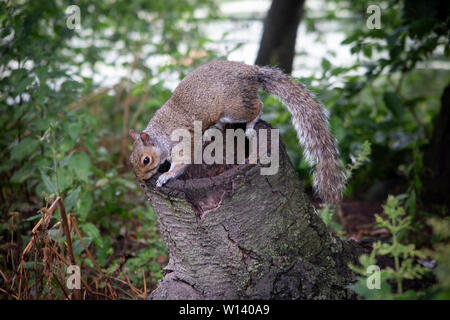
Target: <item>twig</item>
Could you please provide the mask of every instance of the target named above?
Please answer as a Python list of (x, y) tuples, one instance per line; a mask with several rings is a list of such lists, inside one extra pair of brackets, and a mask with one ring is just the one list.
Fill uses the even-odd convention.
[(131, 282), (129, 277), (127, 273), (125, 273), (125, 276), (128, 282), (129, 287), (134, 291), (138, 293), (141, 297), (145, 297), (143, 295), (143, 292), (134, 286)]
[[(64, 204), (61, 197), (57, 197), (48, 209), (46, 208), (40, 209), (43, 214), (41, 218), (32, 230), (32, 236), (22, 253), (19, 269), (19, 284), (18, 295), (10, 295), (20, 301), (22, 297), (22, 293), (27, 293), (26, 288), (21, 288), (24, 282), (26, 287), (26, 274), (24, 273), (25, 257), (30, 251), (33, 246), (39, 250), (39, 241), (47, 248), (66, 266), (76, 265), (75, 255), (74, 257), (71, 235), (72, 230), (74, 229), (86, 251), (90, 259), (94, 264), (104, 279), (106, 284), (104, 293), (92, 290), (86, 281), (81, 277), (81, 281), (87, 292), (93, 295), (100, 296), (109, 299), (117, 299), (116, 293), (112, 288), (107, 277), (101, 269), (86, 245), (76, 225), (75, 218), (70, 213), (66, 214)], [(53, 244), (49, 238), (40, 238), (38, 231), (39, 227), (47, 224), (51, 216), (59, 205), (61, 221), (52, 226), (52, 229), (59, 225), (58, 232)], [(57, 250), (58, 242), (62, 229), (64, 229), (65, 239), (69, 260), (68, 260)], [(70, 300), (70, 295), (66, 290), (56, 274), (51, 275), (56, 279), (66, 298)], [(76, 288), (73, 292), (73, 299), (81, 299), (81, 290)], [(0, 269), (0, 275), (8, 282), (4, 273)], [(1, 289), (6, 293), (8, 291)], [(110, 293), (108, 296), (108, 289)]]
[(114, 280), (119, 281), (119, 282), (128, 286), (129, 286), (132, 291), (136, 294), (142, 297), (142, 292), (131, 284), (130, 282), (127, 282), (121, 279), (114, 277), (110, 277)]
[(53, 274), (54, 279), (56, 280), (65, 296), (67, 300), (71, 300), (70, 299), (66, 291), (56, 275), (57, 274)]
[(44, 241), (44, 243), (58, 258), (67, 266), (71, 265), (70, 264), (69, 261), (68, 261), (61, 255), (46, 241)]
[(0, 274), (3, 278), (6, 284), (7, 283), (9, 282), (7, 278), (4, 273), (3, 273), (1, 269), (0, 270)]
[(43, 222), (43, 215), (38, 222), (34, 227), (32, 230), (32, 234), (34, 235), (39, 227)]
[(10, 295), (14, 298), (18, 300), (18, 296), (11, 293), (10, 293), (2, 288), (0, 288), (0, 292), (1, 291), (7, 294), (8, 295)]
[[(69, 227), (65, 210), (64, 204), (60, 196), (54, 201), (59, 203), (60, 213), (64, 230), (64, 232), (66, 236), (66, 241), (69, 257), (72, 264), (72, 265), (76, 265), (76, 261), (74, 255), (72, 247), (72, 244)], [(75, 289), (74, 292), (74, 298), (79, 301), (81, 297), (79, 289)]]
[(147, 290), (146, 281), (145, 272), (143, 269), (142, 271), (144, 286), (144, 291), (143, 293), (145, 297), (147, 294)]
[(61, 219), (62, 219), (62, 223), (64, 230), (65, 235), (66, 237), (66, 241), (69, 257), (72, 264), (75, 265), (76, 261), (74, 255), (72, 246), (72, 242), (70, 234), (70, 231), (66, 214), (64, 206), (62, 199), (59, 197), (54, 201), (59, 203)]
[(118, 286), (117, 285), (117, 289), (121, 291), (121, 292), (125, 294), (131, 298), (132, 298), (136, 300), (137, 300), (137, 297), (132, 295), (132, 294)]
[[(19, 279), (19, 285), (18, 300), (20, 300), (21, 296), (22, 279), (23, 272), (23, 268), (24, 260), (22, 259), (20, 264)], [(30, 242), (31, 244), (31, 241)]]
[(58, 221), (59, 227), (58, 232), (56, 237), (54, 241), (55, 241), (53, 248), (56, 249), (56, 247), (58, 243), (59, 238), (62, 228), (62, 224), (59, 222)]
[(89, 258), (100, 273), (104, 279), (106, 284), (105, 289), (108, 288), (113, 296), (113, 298), (115, 298), (115, 294), (110, 285), (108, 281), (108, 277), (105, 275), (103, 271), (99, 266), (97, 262), (88, 248), (85, 243), (77, 227), (76, 220), (75, 222), (75, 217), (71, 217), (73, 227), (85, 250), (88, 255)]
[(105, 279), (106, 281), (106, 275), (104, 274), (102, 269), (100, 268), (95, 259), (86, 245), (77, 227), (74, 217), (72, 217), (72, 224), (77, 235), (85, 250), (88, 255), (88, 256), (93, 263), (97, 269)]
[(111, 297), (103, 293), (99, 292), (93, 291), (87, 283), (82, 277), (81, 279), (80, 279), (83, 285), (87, 290), (90, 294), (95, 295), (99, 295), (105, 297), (109, 299), (113, 299)]

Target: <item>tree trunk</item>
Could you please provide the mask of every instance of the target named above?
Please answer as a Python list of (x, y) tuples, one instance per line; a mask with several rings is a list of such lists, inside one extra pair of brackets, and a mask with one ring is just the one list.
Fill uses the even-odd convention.
[[(288, 158), (285, 148), (280, 141), (278, 174), (272, 175), (260, 175), (261, 164), (221, 165), (191, 165), (179, 179), (170, 181), (160, 189), (155, 187), (155, 177), (147, 181), (143, 186), (154, 210), (162, 236), (169, 252), (169, 262), (163, 271), (164, 278), (160, 281), (158, 287), (150, 294), (149, 299), (346, 299), (353, 295), (345, 288), (354, 278), (347, 266), (347, 262), (354, 262), (360, 251), (355, 242), (342, 241), (330, 234), (303, 191), (303, 185)], [(271, 149), (270, 126), (261, 120), (255, 127), (259, 135), (259, 129), (268, 129), (268, 153)]]
[(268, 65), (276, 66), (287, 73), (291, 73), (293, 61), (295, 53), (295, 45), (298, 26), (303, 14), (303, 9), (305, 0), (273, 0), (271, 7), (264, 22), (264, 29), (258, 54), (254, 64), (263, 66)]
[(444, 89), (441, 99), (441, 108), (439, 113), (435, 119), (435, 124), (432, 139), (431, 137), (430, 145), (424, 157), (426, 168), (426, 174), (424, 177), (425, 182), (424, 191), (424, 201), (431, 204), (443, 204), (450, 209), (450, 151), (448, 147), (450, 144), (450, 83)]

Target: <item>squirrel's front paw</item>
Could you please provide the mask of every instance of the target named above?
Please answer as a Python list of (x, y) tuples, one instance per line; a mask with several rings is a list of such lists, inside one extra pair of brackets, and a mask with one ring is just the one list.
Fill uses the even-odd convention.
[(162, 174), (158, 177), (156, 185), (157, 187), (161, 187), (171, 179), (172, 178), (168, 175), (164, 173), (165, 174)]

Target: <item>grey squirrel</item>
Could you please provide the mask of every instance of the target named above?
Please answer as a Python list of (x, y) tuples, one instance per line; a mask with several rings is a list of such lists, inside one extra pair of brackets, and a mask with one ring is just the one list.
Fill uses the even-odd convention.
[(339, 154), (335, 140), (329, 130), (327, 112), (303, 85), (294, 81), (290, 76), (275, 68), (255, 66), (231, 61), (213, 61), (194, 70), (183, 79), (163, 106), (159, 108), (144, 130), (139, 134), (130, 129), (130, 135), (134, 141), (130, 161), (135, 174), (140, 181), (148, 179), (157, 172), (161, 164), (168, 160), (172, 162), (169, 171), (160, 175), (156, 183), (159, 188), (169, 180), (176, 178), (182, 174), (187, 165), (171, 156), (171, 152), (176, 142), (170, 141), (171, 133), (178, 128), (184, 128), (193, 133), (194, 121), (202, 121), (202, 132), (213, 126), (220, 127), (227, 123), (246, 123), (247, 135), (259, 119), (262, 111), (262, 104), (257, 92), (260, 88), (278, 97), (291, 113), (293, 123), (300, 143), (303, 147), (306, 159), (314, 168), (314, 189), (325, 203), (335, 204), (339, 202), (345, 185), (345, 176), (339, 161)]

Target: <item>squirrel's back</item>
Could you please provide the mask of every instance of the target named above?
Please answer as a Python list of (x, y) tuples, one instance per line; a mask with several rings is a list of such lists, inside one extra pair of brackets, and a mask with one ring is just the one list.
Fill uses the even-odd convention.
[(201, 111), (206, 108), (222, 111), (224, 105), (239, 107), (246, 103), (245, 99), (251, 99), (256, 98), (259, 87), (257, 67), (238, 62), (220, 60), (211, 62), (201, 66), (188, 74), (180, 83), (174, 91), (171, 98), (172, 102), (178, 106), (187, 109), (191, 112)]
[(304, 150), (304, 154), (309, 163), (315, 167), (314, 174), (314, 188), (322, 199), (330, 204), (338, 202), (345, 186), (345, 177), (339, 161), (339, 154), (335, 140), (329, 129), (327, 112), (322, 106), (303, 85), (293, 80), (290, 76), (275, 68), (254, 66), (232, 61), (213, 61), (198, 68), (187, 75), (180, 83), (164, 106), (160, 108), (150, 122), (149, 127), (156, 126), (158, 131), (164, 131), (168, 137), (173, 129), (182, 127), (191, 130), (195, 120), (202, 120), (204, 130), (224, 119), (229, 119), (249, 123), (257, 121), (262, 107), (258, 95), (258, 90), (262, 89), (271, 94), (278, 96), (291, 113), (293, 123), (300, 143)]
[(259, 100), (257, 93), (259, 86), (257, 71), (257, 67), (238, 62), (218, 60), (206, 64), (199, 67), (188, 74), (178, 85), (169, 99), (155, 114), (148, 126), (157, 126), (159, 130), (165, 130), (170, 135), (171, 130), (181, 127), (189, 129), (193, 128), (193, 120), (202, 120), (204, 130), (218, 122), (228, 111), (225, 109), (240, 111), (244, 106)]

